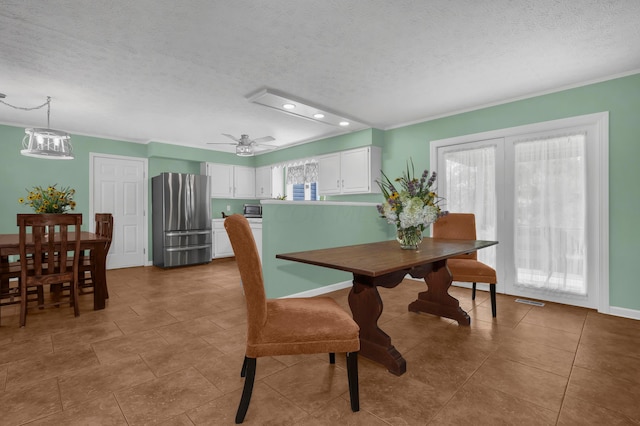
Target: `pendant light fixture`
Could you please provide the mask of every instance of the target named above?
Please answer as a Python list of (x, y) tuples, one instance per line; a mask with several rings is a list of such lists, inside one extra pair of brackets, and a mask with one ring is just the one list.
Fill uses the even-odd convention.
[(50, 129), (50, 111), (51, 97), (47, 97), (46, 102), (41, 105), (30, 108), (18, 107), (7, 103), (1, 100), (7, 96), (0, 94), (0, 102), (15, 109), (28, 111), (47, 107), (47, 128), (26, 128), (24, 137), (22, 141), (22, 147), (21, 154), (27, 156), (39, 158), (66, 160), (74, 159), (73, 150), (70, 140), (70, 135), (61, 131)]

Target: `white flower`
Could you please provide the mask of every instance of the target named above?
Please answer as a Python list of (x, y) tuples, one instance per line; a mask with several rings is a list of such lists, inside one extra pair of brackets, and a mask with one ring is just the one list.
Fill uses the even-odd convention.
[(391, 207), (389, 203), (385, 202), (382, 206), (383, 206), (383, 213), (388, 223), (395, 224), (397, 220), (397, 215), (395, 211)]

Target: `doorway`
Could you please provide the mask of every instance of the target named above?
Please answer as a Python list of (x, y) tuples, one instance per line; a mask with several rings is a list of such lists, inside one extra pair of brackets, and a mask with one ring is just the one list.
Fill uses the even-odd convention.
[(500, 241), (495, 251), (479, 252), (479, 259), (495, 268), (498, 274), (498, 292), (608, 311), (608, 113), (600, 113), (431, 142), (431, 167), (439, 176), (439, 192), (446, 200), (446, 209), (455, 212), (470, 212), (476, 215), (478, 238)]
[[(148, 187), (146, 179), (148, 164), (147, 159), (142, 158), (118, 156), (90, 153), (91, 169), (90, 216), (94, 217), (95, 213), (111, 213), (114, 217), (113, 239), (107, 258), (107, 268), (111, 269), (146, 265), (147, 261), (148, 231), (146, 209), (148, 203)], [(94, 224), (91, 220), (90, 230), (94, 231)]]

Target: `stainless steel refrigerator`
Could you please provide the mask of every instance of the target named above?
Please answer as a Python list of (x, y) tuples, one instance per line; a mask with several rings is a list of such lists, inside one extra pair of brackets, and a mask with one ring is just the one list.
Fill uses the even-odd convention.
[(210, 205), (211, 200), (210, 196), (209, 177), (203, 175), (170, 173), (163, 173), (152, 178), (152, 218), (153, 240), (153, 265), (165, 268), (187, 265), (207, 263), (211, 261), (212, 255), (212, 237)]

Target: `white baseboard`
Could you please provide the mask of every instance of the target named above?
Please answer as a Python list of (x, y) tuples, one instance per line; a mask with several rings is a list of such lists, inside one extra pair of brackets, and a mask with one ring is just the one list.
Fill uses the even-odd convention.
[(628, 318), (633, 319), (640, 320), (640, 311), (626, 308), (610, 306), (609, 310), (609, 314), (612, 315)]
[(302, 292), (281, 297), (282, 298), (297, 298), (312, 297), (351, 287), (352, 285), (352, 281), (346, 281), (337, 283)]

